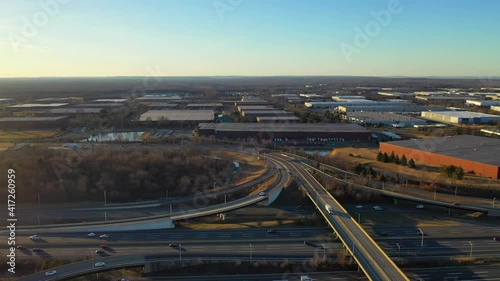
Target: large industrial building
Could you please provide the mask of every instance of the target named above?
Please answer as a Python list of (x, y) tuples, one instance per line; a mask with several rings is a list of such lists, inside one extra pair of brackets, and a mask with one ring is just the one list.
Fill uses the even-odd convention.
[(490, 108), (491, 110), (500, 112), (500, 106), (491, 106)]
[(300, 123), (275, 123), (271, 124), (267, 123), (199, 123), (197, 130), (198, 134), (202, 136), (214, 136), (218, 138), (249, 138), (266, 139), (270, 140), (278, 138), (293, 140), (305, 140), (313, 138), (343, 139), (351, 141), (368, 140), (371, 138), (371, 133), (364, 128), (356, 124), (330, 123), (312, 123), (308, 124)]
[(214, 120), (214, 110), (149, 110), (141, 115), (137, 121), (140, 122), (153, 122), (164, 121), (187, 122), (210, 122)]
[(423, 125), (428, 123), (428, 121), (407, 116), (390, 112), (350, 112), (346, 114), (347, 120), (352, 123), (367, 124), (385, 125), (389, 125), (395, 127), (408, 127), (416, 125)]
[(283, 116), (294, 116), (294, 113), (283, 110), (246, 110), (241, 112), (241, 115), (246, 119), (253, 119), (258, 117), (262, 117)]
[(449, 165), (461, 166), (465, 172), (473, 172), (477, 175), (497, 179), (500, 177), (500, 139), (491, 138), (467, 135), (459, 135), (450, 137), (418, 139), (380, 143), (380, 152), (389, 154), (393, 152), (401, 158), (404, 154), (407, 159), (413, 158), (417, 163), (420, 163), (434, 166)]
[(28, 129), (53, 129), (60, 128), (66, 124), (68, 120), (68, 116), (62, 116), (58, 117), (6, 117), (0, 118), (0, 130), (11, 129), (19, 130)]
[(275, 109), (271, 106), (267, 105), (241, 105), (237, 107), (237, 109), (240, 113), (241, 112), (249, 110), (273, 110)]
[(10, 103), (14, 101), (14, 99), (10, 98), (0, 98), (0, 104), (5, 103)]
[(24, 111), (29, 110), (27, 111), (46, 109), (56, 108), (66, 106), (69, 104), (67, 103), (47, 103), (45, 104), (41, 103), (37, 103), (29, 104), (31, 103), (27, 104), (20, 104), (9, 106), (8, 105), (7, 110), (12, 111)]
[(101, 108), (54, 108), (56, 109), (51, 109), (40, 112), (35, 113), (35, 116), (70, 116), (86, 114), (98, 114), (102, 112), (104, 110)]
[(298, 117), (292, 116), (272, 116), (268, 117), (260, 116), (258, 117), (257, 118), (257, 122), (264, 123), (293, 123), (300, 122), (300, 120)]
[(467, 111), (440, 111), (438, 112), (422, 112), (421, 115), (423, 118), (439, 122), (458, 124), (480, 124), (489, 123), (500, 122), (500, 116), (496, 115), (487, 114)]
[(211, 109), (218, 110), (222, 110), (223, 106), (223, 104), (221, 103), (190, 103), (186, 105), (186, 109), (196, 110), (200, 110), (207, 109), (205, 110)]
[(478, 106), (484, 107), (485, 106), (500, 106), (500, 100), (467, 100), (466, 103), (467, 105)]
[(384, 112), (407, 113), (419, 113), (423, 111), (445, 111), (446, 107), (433, 106), (429, 106), (410, 104), (403, 103), (403, 104), (389, 106), (385, 105), (365, 106), (353, 106), (349, 105), (341, 106), (337, 107), (337, 110), (341, 112)]

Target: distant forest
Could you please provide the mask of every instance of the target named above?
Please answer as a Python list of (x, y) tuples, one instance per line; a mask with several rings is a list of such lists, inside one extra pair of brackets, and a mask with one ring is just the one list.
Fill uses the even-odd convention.
[[(232, 160), (204, 156), (208, 151), (184, 150), (106, 150), (77, 153), (70, 150), (55, 150), (27, 147), (19, 151), (4, 153), (0, 163), (2, 178), (7, 179), (6, 170), (12, 168), (16, 169), (17, 202), (37, 203), (37, 192), (42, 197), (44, 202), (64, 202), (103, 201), (105, 189), (108, 202), (122, 202), (164, 198), (167, 191), (169, 196), (186, 196), (212, 188), (214, 182), (221, 184), (231, 175), (234, 167)], [(0, 194), (4, 194), (7, 190), (1, 190)]]
[(327, 92), (352, 87), (369, 87), (412, 88), (416, 90), (430, 90), (438, 88), (465, 88), (474, 91), (487, 87), (500, 87), (500, 77), (480, 77), (446, 78), (433, 77), (425, 78), (397, 77), (367, 77), (345, 76), (282, 76), (260, 77), (245, 77), (231, 76), (229, 77), (128, 77), (42, 78), (0, 78), (0, 97), (11, 97), (20, 99), (35, 98), (41, 95), (48, 97), (76, 96), (93, 98), (106, 96), (119, 97), (128, 97), (134, 94), (139, 95), (166, 92), (189, 92), (203, 99), (209, 99), (228, 91), (249, 91), (263, 93), (305, 91), (305, 84), (316, 85), (322, 84), (321, 90)]

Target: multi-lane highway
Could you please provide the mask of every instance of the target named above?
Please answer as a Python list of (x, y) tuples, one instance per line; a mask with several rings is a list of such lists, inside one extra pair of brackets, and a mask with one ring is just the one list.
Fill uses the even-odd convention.
[[(281, 159), (289, 164), (282, 164), (296, 173), (297, 177), (302, 181), (302, 185), (307, 191), (311, 199), (318, 208), (333, 229), (337, 232), (339, 236), (370, 280), (409, 280), (405, 275), (373, 240), (353, 219), (347, 212), (325, 189), (313, 176), (308, 173), (302, 164), (289, 156), (276, 155), (272, 158)], [(327, 205), (331, 206), (331, 211), (327, 211), (325, 207)]]

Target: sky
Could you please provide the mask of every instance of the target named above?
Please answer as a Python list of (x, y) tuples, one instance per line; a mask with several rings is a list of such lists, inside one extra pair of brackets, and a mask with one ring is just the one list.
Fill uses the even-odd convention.
[(500, 1), (494, 0), (360, 0), (356, 1), (342, 0), (139, 0), (1, 0), (0, 5), (0, 77), (151, 76), (227, 76), (324, 75), (381, 76), (470, 76), (479, 77), (500, 76), (500, 23), (498, 16)]

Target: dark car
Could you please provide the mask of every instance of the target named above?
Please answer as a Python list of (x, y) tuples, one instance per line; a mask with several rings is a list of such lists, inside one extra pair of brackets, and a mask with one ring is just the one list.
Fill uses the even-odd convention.
[(169, 243), (168, 246), (174, 248), (178, 247), (178, 244), (174, 243)]
[(18, 245), (17, 247), (16, 245), (16, 249), (20, 249), (21, 250), (26, 249), (26, 247), (22, 245)]
[(102, 250), (96, 250), (95, 253), (101, 255), (106, 253)]
[(496, 241), (500, 241), (500, 236), (494, 236), (493, 239), (494, 240)]
[(269, 234), (277, 234), (278, 233), (277, 230), (273, 229), (271, 229), (266, 232)]
[(454, 203), (451, 204), (455, 205), (460, 205), (460, 203), (454, 202)]
[(35, 252), (44, 252), (44, 250), (40, 248), (33, 248), (32, 251)]
[(110, 247), (107, 245), (103, 244), (102, 243), (99, 247), (103, 249), (107, 249)]

